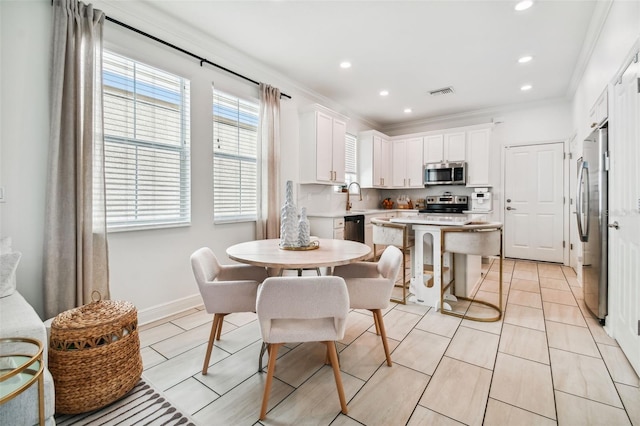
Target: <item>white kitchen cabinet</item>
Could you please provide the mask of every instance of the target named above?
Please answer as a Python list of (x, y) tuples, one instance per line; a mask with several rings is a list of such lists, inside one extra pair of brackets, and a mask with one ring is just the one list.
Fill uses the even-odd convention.
[(391, 147), (392, 157), (391, 187), (396, 188), (404, 188), (406, 181), (405, 169), (406, 157), (406, 141), (402, 140), (392, 141)]
[(302, 111), (300, 119), (300, 183), (341, 184), (345, 182), (345, 142), (347, 118), (335, 112), (316, 104), (309, 108)]
[(589, 113), (589, 121), (590, 129), (594, 129), (603, 123), (608, 117), (608, 96), (607, 87), (598, 98)]
[(338, 239), (344, 239), (344, 217), (337, 217), (309, 216), (310, 227), (311, 235), (321, 238)]
[(476, 186), (490, 186), (489, 165), (491, 132), (490, 128), (483, 129), (471, 130), (467, 132), (467, 186), (473, 187)]
[(389, 187), (391, 182), (390, 171), (391, 146), (387, 136), (376, 131), (367, 131), (359, 134), (358, 141), (358, 180), (362, 188), (384, 188)]
[(406, 159), (406, 167), (407, 183), (406, 187), (411, 188), (424, 188), (423, 175), (423, 165), (422, 161), (423, 155), (423, 138), (413, 138), (407, 140)]
[(444, 134), (435, 134), (437, 135), (424, 136), (424, 163), (431, 163), (442, 162), (444, 157)]
[(458, 132), (454, 133), (444, 133), (444, 161), (450, 162), (459, 161), (465, 161), (466, 148), (465, 139), (465, 132)]
[(369, 257), (373, 257), (373, 224), (371, 223), (371, 219), (372, 217), (376, 217), (378, 215), (365, 215), (365, 225), (364, 230), (365, 244), (371, 249), (371, 253)]
[(424, 187), (422, 175), (423, 166), (422, 162), (423, 154), (423, 138), (412, 138), (410, 139), (393, 141), (391, 144), (392, 148), (392, 179), (391, 186), (395, 188), (420, 188)]
[(452, 162), (461, 161), (465, 161), (466, 153), (466, 136), (464, 131), (439, 134), (424, 136), (424, 155), (423, 159), (424, 163)]

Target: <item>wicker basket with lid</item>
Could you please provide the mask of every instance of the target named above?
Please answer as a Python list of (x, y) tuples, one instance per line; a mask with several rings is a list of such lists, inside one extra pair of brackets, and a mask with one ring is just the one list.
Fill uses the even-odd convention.
[(75, 414), (94, 410), (105, 406), (125, 395), (137, 383), (143, 370), (137, 324), (137, 310), (131, 303), (122, 301), (98, 300), (83, 306), (66, 311), (55, 317), (52, 323), (49, 350), (49, 369), (54, 379), (55, 387), (55, 404), (57, 413)]

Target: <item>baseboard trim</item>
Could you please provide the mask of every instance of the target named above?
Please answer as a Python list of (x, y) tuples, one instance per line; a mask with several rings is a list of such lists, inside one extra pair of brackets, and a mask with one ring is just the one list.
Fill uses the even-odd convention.
[(190, 296), (167, 303), (155, 306), (138, 311), (138, 321), (139, 325), (144, 325), (151, 322), (160, 320), (175, 314), (201, 306), (203, 302), (199, 293), (194, 295)]

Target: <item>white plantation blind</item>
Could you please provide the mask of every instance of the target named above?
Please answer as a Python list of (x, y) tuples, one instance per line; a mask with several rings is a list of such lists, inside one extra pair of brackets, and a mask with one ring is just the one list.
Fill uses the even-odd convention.
[(242, 99), (214, 89), (213, 94), (213, 147), (214, 159), (213, 169), (214, 191), (214, 221), (224, 221), (256, 220), (257, 214), (257, 163), (259, 112), (259, 104)]
[(347, 184), (351, 182), (356, 181), (357, 177), (357, 137), (351, 134), (347, 133), (345, 137), (345, 179), (347, 182)]
[(112, 229), (186, 223), (190, 222), (190, 144), (189, 81), (166, 72), (109, 52), (104, 52), (103, 65), (106, 199), (108, 228)]

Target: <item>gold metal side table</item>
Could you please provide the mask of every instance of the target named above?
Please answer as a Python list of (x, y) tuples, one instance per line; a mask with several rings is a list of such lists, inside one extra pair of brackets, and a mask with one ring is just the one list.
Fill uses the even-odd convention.
[(38, 382), (38, 398), (39, 424), (44, 426), (44, 380), (43, 371), (44, 367), (42, 358), (43, 350), (43, 346), (41, 342), (35, 339), (15, 337), (16, 338), (0, 338), (0, 405), (14, 398), (26, 390), (36, 381)]

